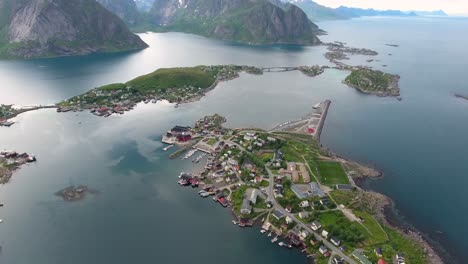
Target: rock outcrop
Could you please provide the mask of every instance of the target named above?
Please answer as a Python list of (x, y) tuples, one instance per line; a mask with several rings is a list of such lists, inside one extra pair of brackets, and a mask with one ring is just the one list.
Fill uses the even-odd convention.
[(110, 52), (141, 49), (147, 46), (138, 36), (130, 32), (123, 21), (100, 5), (94, 0), (1, 0), (0, 13), (5, 15), (0, 23), (0, 48), (0, 57), (24, 58), (45, 57), (79, 55), (100, 52)]

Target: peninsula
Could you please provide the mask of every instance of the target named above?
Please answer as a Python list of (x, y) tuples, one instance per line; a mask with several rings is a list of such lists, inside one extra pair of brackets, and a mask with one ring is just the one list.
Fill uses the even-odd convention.
[(20, 154), (15, 151), (0, 151), (0, 184), (5, 184), (9, 182), (11, 178), (14, 171), (18, 169), (23, 165), (28, 163), (35, 162), (36, 160), (35, 156), (25, 153)]
[(203, 171), (181, 172), (178, 181), (179, 185), (197, 187), (201, 189), (198, 193), (203, 199), (210, 196), (223, 207), (230, 207), (235, 218), (232, 223), (241, 227), (253, 226), (257, 222), (261, 222), (261, 232), (273, 242), (284, 248), (297, 248), (314, 259), (315, 263), (392, 263), (396, 259), (409, 263), (436, 263), (433, 251), (425, 242), (390, 225), (385, 218), (384, 209), (392, 203), (389, 198), (381, 194), (364, 190), (354, 183), (354, 178), (361, 177), (373, 170), (362, 165), (335, 157), (320, 147), (314, 135), (318, 127), (311, 125), (322, 119), (330, 104), (325, 102), (315, 105), (313, 112), (302, 120), (286, 122), (269, 131), (258, 129), (231, 129), (221, 126), (226, 119), (218, 115), (204, 117), (195, 123), (194, 127), (176, 126), (164, 136), (163, 142), (184, 146), (190, 146), (174, 153), (187, 152), (181, 159), (188, 159), (193, 156), (192, 162), (206, 162)]

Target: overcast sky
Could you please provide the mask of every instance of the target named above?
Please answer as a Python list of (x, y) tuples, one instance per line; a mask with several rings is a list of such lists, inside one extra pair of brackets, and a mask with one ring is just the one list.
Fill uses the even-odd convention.
[(355, 7), (367, 8), (382, 9), (412, 10), (439, 10), (441, 9), (450, 14), (461, 14), (468, 15), (468, 0), (315, 0), (316, 2), (326, 6), (333, 7), (337, 7), (341, 5)]

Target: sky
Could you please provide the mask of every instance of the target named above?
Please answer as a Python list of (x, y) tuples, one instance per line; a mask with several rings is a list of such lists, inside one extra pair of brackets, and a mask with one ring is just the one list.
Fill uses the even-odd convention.
[(405, 10), (416, 10), (427, 11), (438, 10), (442, 9), (447, 13), (451, 15), (468, 15), (468, 0), (314, 0), (318, 3), (327, 6), (332, 7), (345, 6), (365, 8), (370, 8), (386, 10), (386, 9)]

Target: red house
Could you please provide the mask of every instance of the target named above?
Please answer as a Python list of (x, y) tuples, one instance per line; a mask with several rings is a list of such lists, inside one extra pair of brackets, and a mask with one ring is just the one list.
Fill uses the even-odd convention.
[(177, 141), (182, 142), (186, 142), (191, 140), (192, 138), (190, 134), (181, 134), (177, 135)]

